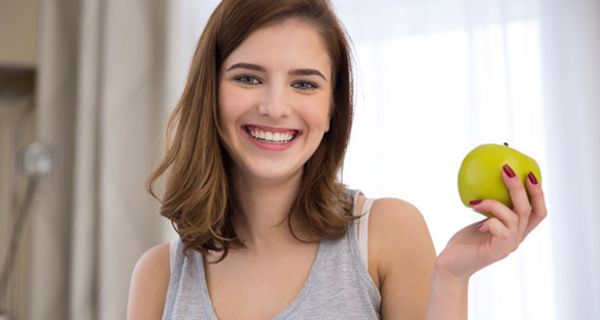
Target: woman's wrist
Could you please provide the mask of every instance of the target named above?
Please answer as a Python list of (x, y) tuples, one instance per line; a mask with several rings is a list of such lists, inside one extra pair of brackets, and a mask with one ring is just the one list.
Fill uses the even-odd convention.
[(442, 319), (447, 320), (462, 320), (467, 319), (469, 277), (460, 277), (448, 271), (442, 263), (436, 259), (432, 277), (430, 296), (427, 315), (427, 320), (438, 320)]
[(470, 275), (462, 275), (464, 276), (459, 275), (455, 272), (439, 259), (436, 259), (434, 265), (433, 276), (436, 280), (441, 281), (446, 284), (450, 286), (458, 288), (461, 287), (467, 287), (470, 279)]

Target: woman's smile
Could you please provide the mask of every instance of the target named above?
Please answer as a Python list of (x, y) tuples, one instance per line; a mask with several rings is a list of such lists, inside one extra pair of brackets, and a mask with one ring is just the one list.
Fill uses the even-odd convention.
[(297, 137), (301, 136), (302, 131), (294, 129), (286, 128), (255, 125), (244, 125), (242, 128), (249, 140), (254, 143), (258, 147), (270, 151), (281, 151), (285, 150), (291, 146)]

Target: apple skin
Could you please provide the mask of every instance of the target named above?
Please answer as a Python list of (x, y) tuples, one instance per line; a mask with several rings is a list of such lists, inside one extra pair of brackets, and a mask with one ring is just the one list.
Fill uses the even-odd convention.
[[(509, 192), (502, 178), (502, 168), (504, 164), (508, 164), (512, 168), (516, 175), (525, 184), (529, 172), (533, 172), (539, 184), (542, 180), (541, 173), (537, 162), (532, 158), (508, 146), (508, 144), (501, 145), (497, 144), (484, 144), (477, 147), (467, 154), (463, 160), (458, 175), (458, 187), (461, 200), (465, 206), (470, 207), (469, 201), (475, 200), (496, 199), (512, 209), (512, 203)], [(481, 213), (490, 218), (490, 213)]]

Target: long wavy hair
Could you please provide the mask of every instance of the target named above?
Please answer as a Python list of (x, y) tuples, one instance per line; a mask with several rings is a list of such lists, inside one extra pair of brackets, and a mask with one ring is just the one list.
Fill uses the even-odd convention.
[[(348, 225), (354, 218), (349, 212), (352, 205), (351, 200), (337, 176), (341, 168), (350, 135), (353, 112), (353, 90), (350, 46), (346, 34), (328, 0), (223, 0), (211, 15), (196, 47), (186, 85), (181, 97), (171, 114), (167, 125), (166, 151), (163, 159), (149, 177), (146, 185), (148, 192), (161, 202), (160, 214), (169, 219), (184, 244), (186, 254), (191, 249), (207, 254), (209, 250), (222, 252), (219, 262), (226, 257), (229, 249), (244, 246), (234, 230), (234, 208), (230, 172), (231, 160), (224, 147), (219, 126), (218, 93), (219, 71), (224, 60), (255, 30), (291, 18), (297, 18), (307, 22), (316, 28), (324, 40), (333, 66), (333, 91), (330, 122), (330, 129), (324, 136), (318, 148), (304, 166), (300, 189), (289, 213), (288, 226), (294, 237), (301, 241), (309, 241), (298, 237), (291, 224), (292, 216), (302, 229), (312, 236), (328, 239), (339, 239), (346, 233)], [(164, 177), (164, 192), (161, 198), (157, 197), (152, 186)]]

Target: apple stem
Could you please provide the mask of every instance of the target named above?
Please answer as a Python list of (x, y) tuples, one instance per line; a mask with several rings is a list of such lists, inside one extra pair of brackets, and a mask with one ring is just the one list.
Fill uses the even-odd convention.
[(508, 146), (507, 147), (510, 145), (506, 142), (504, 142), (504, 146)]

